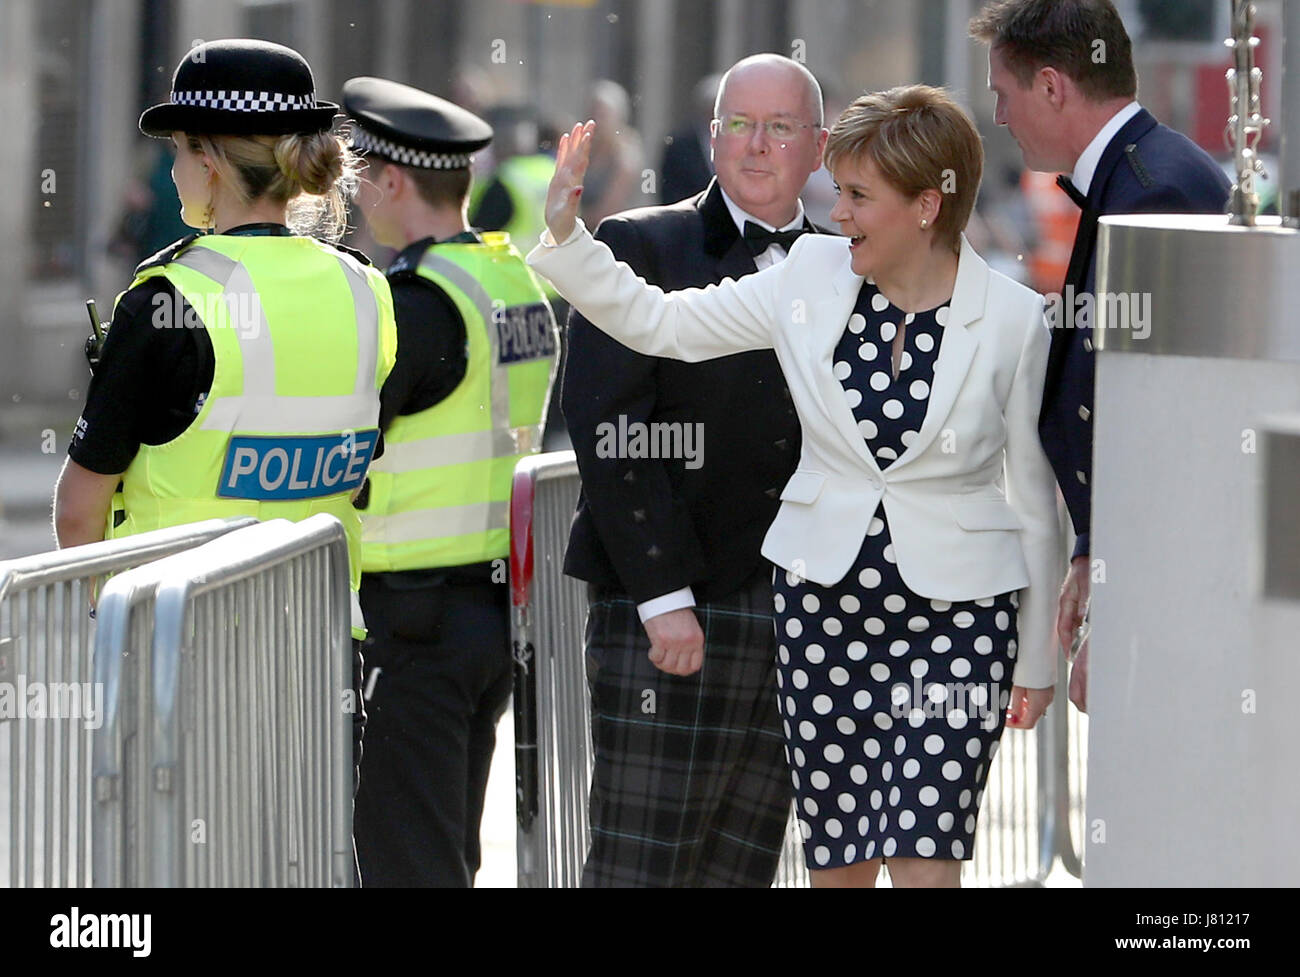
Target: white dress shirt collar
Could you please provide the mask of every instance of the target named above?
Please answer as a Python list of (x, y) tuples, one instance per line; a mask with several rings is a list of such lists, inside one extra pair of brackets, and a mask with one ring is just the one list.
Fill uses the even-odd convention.
[(1142, 109), (1138, 101), (1132, 101), (1121, 109), (1103, 126), (1077, 160), (1071, 178), (1074, 184), (1082, 194), (1087, 195), (1098, 165), (1105, 150), (1124, 125)]
[(735, 203), (723, 189), (719, 187), (724, 201), (739, 231), (743, 234), (744, 222), (751, 221), (769, 231), (787, 230), (802, 227), (805, 216), (804, 208), (801, 200), (796, 200), (796, 213), (794, 219), (782, 227), (778, 228), (765, 221), (761, 220), (746, 212)]

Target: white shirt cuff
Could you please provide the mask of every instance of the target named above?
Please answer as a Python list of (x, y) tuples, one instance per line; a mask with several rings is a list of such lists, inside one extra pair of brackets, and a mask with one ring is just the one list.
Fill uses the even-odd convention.
[(688, 607), (694, 607), (696, 603), (691, 588), (688, 586), (637, 605), (638, 614), (643, 624), (651, 618), (676, 610)]
[[(558, 245), (559, 247), (563, 247), (575, 241), (585, 230), (585, 225), (581, 218), (576, 218), (574, 229), (564, 242)], [(548, 228), (544, 228), (540, 237), (539, 243), (544, 246), (550, 248), (557, 247), (555, 243), (553, 236)]]

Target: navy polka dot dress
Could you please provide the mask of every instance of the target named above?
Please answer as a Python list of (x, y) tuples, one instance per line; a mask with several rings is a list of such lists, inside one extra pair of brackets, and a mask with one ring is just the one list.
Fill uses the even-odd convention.
[[(882, 504), (875, 513), (854, 567), (838, 584), (826, 588), (778, 569), (774, 578), (778, 655), (778, 695), (808, 868), (825, 870), (879, 857), (970, 859), (981, 796), (1003, 727), (1015, 660), (1018, 604), (1016, 592), (956, 603), (919, 597), (905, 586), (895, 565), (888, 522)], [(948, 306), (913, 315), (892, 307), (868, 278), (832, 360), (867, 445), (882, 471), (903, 454), (922, 427)], [(906, 339), (897, 379), (893, 377), (892, 350), (901, 323)]]

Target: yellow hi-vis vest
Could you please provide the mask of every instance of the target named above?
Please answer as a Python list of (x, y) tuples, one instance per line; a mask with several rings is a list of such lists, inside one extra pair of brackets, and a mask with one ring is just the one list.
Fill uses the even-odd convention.
[[(501, 163), (495, 174), (506, 189), (513, 204), (512, 217), (503, 229), (521, 253), (526, 254), (538, 244), (545, 226), (544, 218), (548, 188), (555, 169), (555, 159), (544, 154), (511, 157)], [(539, 284), (549, 299), (557, 299), (558, 293), (547, 279), (538, 277)]]
[(536, 279), (505, 233), (482, 233), (483, 243), (449, 243), (430, 246), (415, 270), (445, 292), (454, 302), (466, 326), (468, 357), (465, 379), (443, 400), (425, 411), (396, 418), (384, 433), (385, 453), (371, 468), (369, 505), (362, 515), (364, 572), (383, 572), (458, 566), (507, 557), (509, 550), (509, 500), (514, 467), (520, 459), (539, 450), (549, 392), (557, 363), (558, 337), (554, 317)]
[(539, 242), (545, 223), (544, 216), (548, 187), (555, 170), (555, 159), (543, 154), (511, 157), (500, 164), (495, 175), (507, 190), (513, 205), (512, 215), (509, 223), (502, 230), (509, 234), (512, 242), (525, 255)]
[[(545, 226), (544, 216), (549, 184), (555, 170), (555, 159), (545, 154), (538, 153), (511, 157), (498, 164), (493, 176), (505, 189), (512, 203), (512, 213), (509, 221), (501, 230), (509, 235), (511, 241), (522, 255), (530, 252), (538, 243)], [(475, 212), (483, 192), (491, 181), (485, 181), (481, 186), (476, 182), (477, 196), (472, 195), (469, 213)], [(548, 280), (539, 277), (538, 282), (549, 299), (558, 298), (558, 293)]]
[[(125, 520), (114, 528), (111, 513), (107, 535), (117, 537), (215, 517), (250, 515), (260, 519), (285, 518), (296, 521), (322, 511), (337, 517), (347, 530), (352, 591), (360, 582), (360, 521), (350, 496), (362, 484), (378, 438), (379, 392), (395, 361), (396, 331), (390, 290), (384, 276), (355, 257), (309, 237), (209, 235), (138, 269), (134, 285), (153, 277), (164, 276), (193, 308), (212, 343), (214, 363), (213, 385), (194, 420), (180, 436), (159, 446), (143, 444), (122, 478)], [(179, 307), (154, 308), (154, 326), (183, 328)], [(354, 619), (353, 635), (364, 635)]]

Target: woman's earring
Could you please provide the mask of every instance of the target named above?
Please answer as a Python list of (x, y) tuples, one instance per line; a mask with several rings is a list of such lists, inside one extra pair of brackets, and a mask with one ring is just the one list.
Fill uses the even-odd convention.
[(923, 218), (920, 222), (920, 226), (922, 229), (926, 229), (929, 223), (928, 220)]

